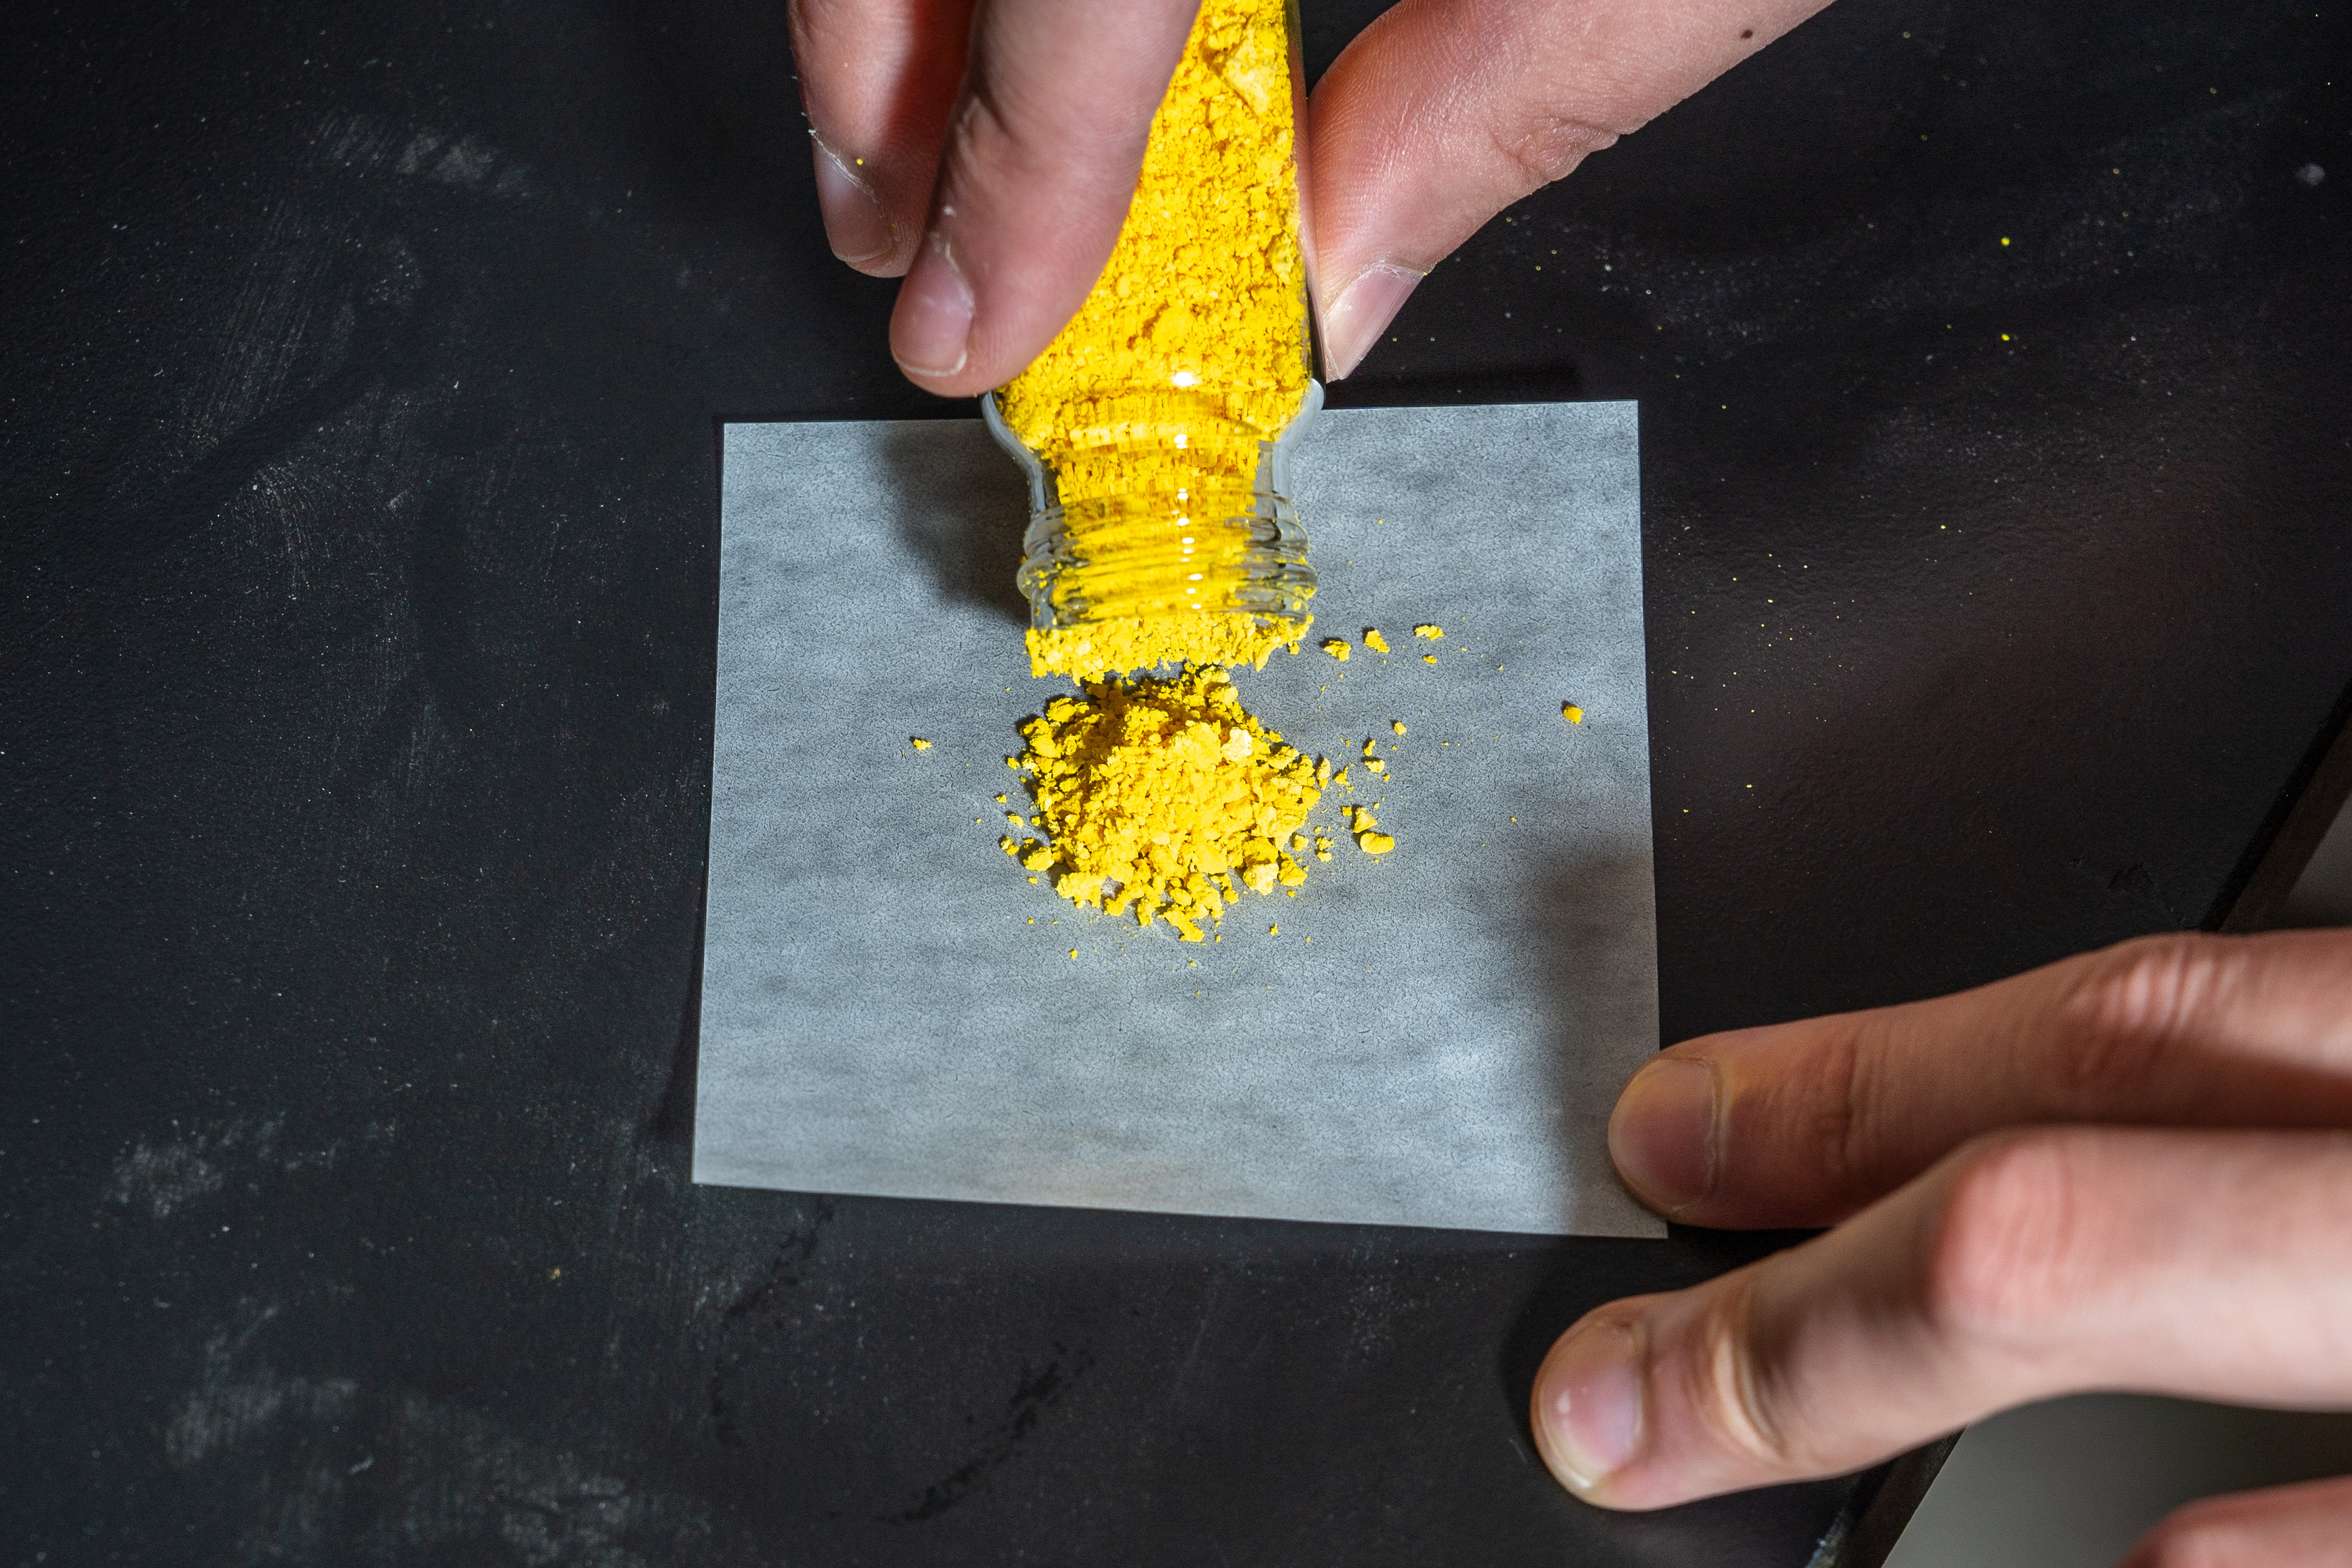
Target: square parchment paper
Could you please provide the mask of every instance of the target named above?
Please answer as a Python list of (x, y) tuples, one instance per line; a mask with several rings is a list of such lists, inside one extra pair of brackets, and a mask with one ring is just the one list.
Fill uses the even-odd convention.
[[(715, 757), (694, 1173), (698, 1182), (784, 1189), (1542, 1233), (1662, 1236), (1612, 1178), (1603, 1132), (1616, 1089), (1658, 1045), (1634, 405), (1570, 404), (1328, 413), (1297, 449), (1296, 494), (1321, 582), (1313, 639), (1236, 680), (1247, 707), (1297, 746), (1348, 764), (1355, 794), (1329, 793), (1313, 817), (1338, 843), (1295, 897), (1245, 895), (1211, 943), (1074, 910), (1000, 851), (1018, 721), (1068, 685), (1029, 677), (1014, 577), (1026, 495), (1017, 470), (975, 421), (733, 425), (725, 430)], [(1339, 809), (1370, 803), (1397, 848), (1377, 860), (1354, 848)], [(1334, 633), (1359, 646), (1344, 664), (1313, 647)], [(1360, 761), (1368, 738), (1390, 765), (1383, 782)], [(1385, 634), (1387, 657), (1360, 646), (1365, 626)]]

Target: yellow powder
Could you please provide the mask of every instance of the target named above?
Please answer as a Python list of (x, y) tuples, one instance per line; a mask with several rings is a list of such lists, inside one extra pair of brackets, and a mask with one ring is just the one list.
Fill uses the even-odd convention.
[(1406, 724), (1402, 721), (1391, 721), (1391, 731), (1396, 734), (1401, 736), (1406, 734), (1408, 731)]
[(1180, 675), (1088, 684), (1084, 698), (1058, 697), (1020, 727), (1028, 747), (1021, 761), (1050, 842), (999, 843), (1031, 871), (1052, 871), (1055, 892), (1080, 905), (1118, 914), (1131, 909), (1141, 924), (1164, 916), (1186, 941), (1202, 941), (1202, 921), (1216, 921), (1244, 888), (1265, 895), (1305, 881), (1304, 868), (1280, 845), (1297, 830), (1319, 797), (1318, 761), (1297, 752), (1244, 711), (1223, 668), (1189, 665)]
[(1564, 720), (1572, 724), (1580, 724), (1583, 721), (1584, 710), (1579, 706), (1573, 703), (1563, 703), (1561, 710), (1561, 714)]
[(910, 737), (910, 745), (917, 751), (924, 751), (929, 749), (931, 742), (927, 739), (919, 737)]
[(999, 393), (1005, 425), (1054, 474), (1068, 545), (1051, 583), (1053, 607), (1076, 622), (1028, 632), (1033, 671), (1091, 678), (1174, 662), (1260, 665), (1277, 645), (1296, 649), (1312, 617), (1271, 608), (1265, 588), (1245, 592), (1259, 457), (1299, 412), (1309, 383), (1304, 268), (1297, 211), (1290, 54), (1285, 0), (1205, 0), (1153, 125), (1136, 195), (1112, 258), (1079, 313), (1033, 364)]
[(1362, 640), (1367, 647), (1377, 652), (1385, 653), (1389, 651), (1389, 646), (1377, 628), (1365, 628)]
[(1417, 624), (1412, 629), (1415, 637), (1430, 640), (1441, 639), (1445, 636), (1442, 626), (1433, 624)]
[(1351, 657), (1352, 647), (1345, 639), (1337, 637), (1323, 639), (1319, 646), (1322, 651), (1332, 658), (1344, 662)]

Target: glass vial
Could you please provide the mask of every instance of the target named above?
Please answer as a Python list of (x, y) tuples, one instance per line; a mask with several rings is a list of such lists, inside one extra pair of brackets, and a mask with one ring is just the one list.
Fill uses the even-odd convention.
[(1019, 582), (1032, 606), (1032, 672), (1094, 679), (1170, 663), (1254, 664), (1307, 634), (1315, 584), (1304, 531), (1290, 499), (1290, 453), (1322, 405), (1321, 387), (1313, 380), (1298, 142), (1304, 99), (1296, 6), (1286, 0), (1204, 0), (1167, 96), (1155, 118), (1135, 200), (1113, 256), (1079, 314), (1022, 375), (982, 399), (984, 419), (1028, 475), (1032, 508)]

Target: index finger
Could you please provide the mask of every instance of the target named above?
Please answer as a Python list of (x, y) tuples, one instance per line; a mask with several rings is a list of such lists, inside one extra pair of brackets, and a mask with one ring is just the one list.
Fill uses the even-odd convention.
[(1193, 20), (1197, 0), (1141, 0), (1116, 6), (1083, 0), (984, 0), (977, 15), (964, 84), (951, 116), (927, 229), (901, 289), (891, 328), (891, 352), (910, 379), (942, 395), (974, 395), (1022, 371), (1076, 312), (1108, 260), (1133, 198), (1152, 120), (1176, 68)]
[(1895, 1189), (1978, 1133), (2023, 1124), (2086, 1121), (2185, 1126), (2352, 1127), (2352, 931), (2296, 931), (2250, 937), (2180, 935), (2136, 941), (1967, 992), (1927, 1002), (1701, 1037), (1670, 1047), (1631, 1079), (1612, 1116), (1609, 1143), (1622, 1176), (1643, 1201), (1681, 1222), (1720, 1227), (1830, 1225)]

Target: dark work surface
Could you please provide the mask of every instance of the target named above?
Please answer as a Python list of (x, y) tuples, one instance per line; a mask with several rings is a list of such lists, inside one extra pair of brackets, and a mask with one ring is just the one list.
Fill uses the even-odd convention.
[[(819, 237), (778, 5), (20, 7), (0, 59), (6, 207), (0, 421), (0, 1549), (8, 1563), (1801, 1563), (1869, 1489), (1832, 1482), (1636, 1518), (1585, 1510), (1542, 1478), (1520, 1425), (1528, 1375), (1556, 1330), (1608, 1296), (1693, 1281), (1790, 1237), (1562, 1242), (695, 1190), (686, 1180), (712, 688), (718, 417), (960, 416), (901, 384), (880, 345), (891, 289), (836, 267)], [(1338, 404), (1595, 396), (1642, 400), (1664, 999), (1668, 1037), (1937, 992), (2134, 933), (2210, 921), (2276, 822), (2352, 674), (2351, 13), (2339, 5), (1848, 1), (1487, 231), (1435, 274)], [(1310, 6), (1319, 61), (1357, 19)]]

